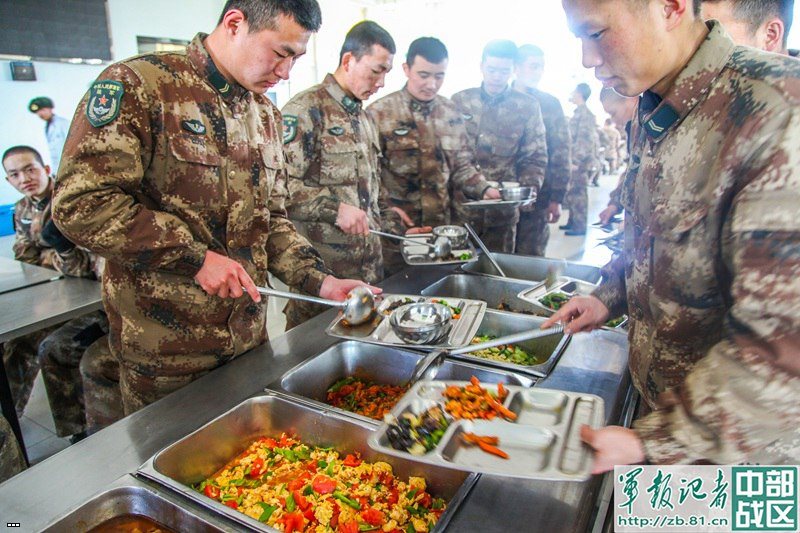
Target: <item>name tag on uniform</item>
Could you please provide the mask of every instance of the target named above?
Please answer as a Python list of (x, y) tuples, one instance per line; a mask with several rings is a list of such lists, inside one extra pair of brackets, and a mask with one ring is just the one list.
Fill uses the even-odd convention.
[(197, 120), (184, 120), (181, 124), (182, 128), (187, 131), (194, 134), (201, 135), (206, 134), (206, 127), (201, 121)]
[(344, 132), (344, 128), (343, 128), (339, 126), (334, 126), (336, 127), (329, 128), (328, 131), (331, 134), (335, 136), (341, 136)]

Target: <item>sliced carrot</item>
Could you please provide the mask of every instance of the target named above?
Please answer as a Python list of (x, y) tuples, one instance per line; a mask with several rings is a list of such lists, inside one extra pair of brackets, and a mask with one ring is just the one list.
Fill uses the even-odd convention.
[(508, 459), (509, 455), (505, 452), (495, 446), (486, 443), (482, 441), (478, 441), (478, 446), (484, 451), (491, 454), (495, 455), (504, 459)]

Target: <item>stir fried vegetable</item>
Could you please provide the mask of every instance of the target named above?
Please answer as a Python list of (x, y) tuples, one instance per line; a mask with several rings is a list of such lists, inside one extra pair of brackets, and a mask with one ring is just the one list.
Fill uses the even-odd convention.
[(454, 319), (459, 319), (461, 314), (461, 308), (450, 305), (447, 301), (440, 299), (432, 299), (430, 303), (437, 303), (445, 306), (451, 309), (452, 317)]
[(376, 419), (382, 419), (384, 415), (388, 413), (407, 390), (407, 386), (398, 386), (378, 384), (368, 380), (352, 376), (337, 380), (327, 391), (327, 403), (333, 406), (365, 416)]
[(549, 294), (544, 297), (539, 299), (539, 302), (548, 308), (553, 310), (557, 310), (561, 308), (570, 298), (565, 294), (560, 292), (555, 292), (550, 294)]
[(391, 444), (395, 449), (407, 451), (415, 455), (423, 455), (436, 447), (447, 429), (449, 422), (439, 407), (432, 407), (418, 416), (411, 413), (404, 413), (399, 420), (395, 419), (390, 421), (387, 436)]
[(615, 328), (621, 325), (621, 324), (627, 320), (627, 316), (626, 315), (622, 315), (622, 316), (610, 320), (605, 323), (605, 326), (612, 328)]
[(447, 387), (443, 394), (447, 400), (445, 404), (445, 411), (457, 419), (484, 419), (491, 420), (497, 417), (498, 415), (509, 420), (516, 420), (517, 414), (502, 405), (509, 392), (499, 382), (496, 395), (482, 387), (478, 379), (473, 376), (470, 384), (462, 387), (452, 385)]
[[(428, 494), (424, 478), (411, 477), (406, 483), (394, 476), (390, 465), (384, 462), (366, 463), (356, 454), (347, 455), (343, 460), (335, 450), (307, 445), (283, 433), (279, 439), (262, 437), (220, 471), (192, 488), (211, 498), (285, 533), (321, 531), (340, 532), (383, 531), (399, 533), (410, 529), (430, 531), (445, 510), (445, 502)], [(259, 461), (265, 468), (253, 477), (254, 466)]]
[[(518, 346), (513, 344), (508, 344), (468, 353), (470, 356), (474, 356), (486, 359), (504, 362), (527, 366), (538, 364), (539, 362), (535, 356), (525, 351)], [(489, 341), (498, 337), (490, 335), (479, 335), (472, 339), (471, 344), (475, 344)]]

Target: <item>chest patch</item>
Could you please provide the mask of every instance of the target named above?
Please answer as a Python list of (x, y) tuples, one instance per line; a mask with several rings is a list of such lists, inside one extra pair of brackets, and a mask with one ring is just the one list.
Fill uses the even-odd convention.
[(291, 115), (283, 115), (283, 143), (288, 144), (296, 138), (297, 132), (298, 119), (297, 116)]
[(339, 126), (335, 126), (328, 129), (329, 133), (335, 136), (341, 136), (344, 132), (344, 128), (343, 128)]
[(409, 132), (409, 129), (405, 128), (398, 128), (393, 131), (393, 133), (397, 136), (401, 136), (399, 137), (407, 136)]
[(182, 128), (187, 131), (194, 134), (201, 135), (206, 134), (206, 127), (201, 121), (197, 120), (184, 120), (181, 124)]

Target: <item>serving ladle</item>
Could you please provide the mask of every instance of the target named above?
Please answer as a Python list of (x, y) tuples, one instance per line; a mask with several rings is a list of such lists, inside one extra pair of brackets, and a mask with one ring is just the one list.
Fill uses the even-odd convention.
[(513, 344), (534, 339), (563, 333), (564, 329), (563, 325), (558, 325), (551, 328), (542, 330), (538, 329), (529, 330), (496, 338), (491, 340), (454, 349), (445, 349), (433, 351), (418, 361), (410, 378), (407, 383), (409, 387), (418, 381), (423, 380), (429, 381), (433, 379), (447, 356), (469, 353), (508, 344)]
[(339, 301), (289, 292), (263, 287), (257, 287), (258, 292), (263, 295), (280, 297), (342, 308), (344, 319), (350, 325), (359, 325), (368, 321), (372, 316), (375, 310), (374, 296), (370, 290), (363, 286), (356, 286), (348, 294), (345, 300)]
[(402, 241), (406, 241), (415, 245), (422, 245), (432, 249), (435, 258), (446, 258), (450, 256), (452, 252), (452, 246), (450, 241), (447, 237), (441, 236), (436, 238), (433, 244), (426, 242), (406, 237), (396, 235), (375, 230), (369, 230), (370, 233)]

